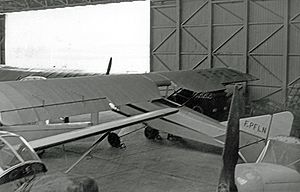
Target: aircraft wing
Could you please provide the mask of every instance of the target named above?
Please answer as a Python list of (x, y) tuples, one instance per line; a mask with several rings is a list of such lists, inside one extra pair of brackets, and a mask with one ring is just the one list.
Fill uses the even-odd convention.
[[(226, 131), (226, 122), (221, 123), (207, 116), (192, 110), (186, 107), (180, 107), (178, 113), (157, 119), (147, 121), (147, 125), (155, 129), (165, 132), (191, 140), (208, 144), (219, 147), (223, 147)], [(265, 115), (240, 119), (240, 157), (246, 162), (255, 162), (260, 154), (265, 145), (265, 142), (268, 137), (273, 137), (277, 135), (289, 135), (291, 130), (293, 119), (293, 115), (289, 112), (281, 112), (271, 115)], [(120, 108), (123, 113), (129, 115), (134, 115), (164, 108), (168, 106), (172, 106), (172, 103), (168, 103), (168, 100), (159, 100), (151, 103), (141, 103), (129, 104)]]
[(144, 102), (161, 97), (158, 89), (154, 82), (140, 75), (112, 75), (108, 76), (103, 76), (83, 77), (41, 80), (23, 81), (0, 82), (0, 120), (3, 125), (14, 125), (25, 124), (52, 119), (83, 114), (93, 113), (101, 111), (110, 110), (109, 103), (112, 103), (117, 106), (137, 102)]
[[(216, 138), (226, 133), (226, 127), (222, 125), (217, 121), (204, 115), (194, 111), (186, 107), (180, 107), (178, 113), (174, 114), (158, 119), (151, 120), (146, 122), (147, 125), (155, 129), (198, 142), (201, 142), (219, 147), (223, 147), (223, 144), (214, 138)], [(151, 103), (147, 103), (138, 103), (126, 105), (121, 107), (120, 110), (123, 114), (131, 115), (135, 115), (164, 108), (169, 106), (159, 102)]]
[(211, 68), (213, 69), (208, 69), (190, 70), (182, 71), (160, 72), (156, 72), (145, 74), (144, 75), (155, 82), (159, 86), (167, 86), (171, 84), (171, 82), (175, 83), (179, 88), (187, 89), (196, 92), (209, 92), (221, 90), (224, 90), (226, 84), (242, 82), (249, 81), (257, 80), (257, 78), (249, 74), (244, 73), (228, 68)]
[[(185, 71), (171, 72), (161, 72), (145, 74), (115, 75), (66, 78), (60, 78), (43, 80), (13, 81), (0, 83), (0, 122), (5, 125), (13, 125), (26, 124), (58, 118), (89, 113), (93, 113), (110, 109), (108, 104), (112, 103), (116, 106), (126, 105), (132, 103), (146, 102), (161, 98), (158, 86), (161, 84), (171, 84), (173, 81), (183, 88), (191, 89), (195, 91), (211, 91), (225, 89), (223, 84), (232, 81), (252, 80), (256, 78), (249, 75), (229, 69), (210, 69), (208, 70)], [(212, 75), (217, 75), (214, 79)]]
[(78, 70), (60, 69), (54, 69), (56, 68), (50, 69), (45, 69), (27, 68), (23, 68), (15, 67), (4, 65), (0, 65), (0, 81), (12, 81), (21, 80), (29, 76), (39, 76), (47, 78), (59, 78), (70, 77), (87, 76), (91, 76), (98, 75), (100, 74), (92, 73), (87, 73), (83, 71)]
[(113, 131), (124, 127), (129, 126), (136, 124), (153, 119), (158, 118), (176, 113), (178, 112), (178, 109), (172, 108), (166, 108), (164, 109), (158, 110), (138, 115), (126, 118), (97, 125), (78, 130), (73, 131), (52, 136), (28, 142), (35, 150), (39, 150), (51, 147), (62, 144), (81, 139), (92, 136), (98, 135), (109, 131)]

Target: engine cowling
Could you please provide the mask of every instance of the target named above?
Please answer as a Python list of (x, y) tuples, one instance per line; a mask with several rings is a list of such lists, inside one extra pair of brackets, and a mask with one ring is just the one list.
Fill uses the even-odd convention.
[(249, 163), (245, 164), (240, 164), (236, 166), (235, 175), (235, 181), (239, 192), (280, 192), (284, 191), (293, 192), (298, 192), (300, 187), (300, 174), (296, 170), (283, 166), (274, 164), (264, 163)]

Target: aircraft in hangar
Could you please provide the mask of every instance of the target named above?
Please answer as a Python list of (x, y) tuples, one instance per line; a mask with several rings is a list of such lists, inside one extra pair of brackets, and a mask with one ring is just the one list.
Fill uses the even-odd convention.
[[(21, 192), (30, 191), (31, 188), (40, 187), (50, 187), (54, 191), (77, 191), (80, 187), (80, 191), (97, 192), (98, 188), (95, 181), (87, 177), (79, 177), (73, 176), (69, 177), (77, 182), (66, 182), (68, 183), (59, 182), (53, 184), (52, 180), (55, 178), (57, 182), (61, 178), (64, 182), (67, 176), (63, 174), (57, 175), (49, 174), (51, 175), (44, 175), (47, 171), (45, 164), (41, 161), (30, 144), (22, 137), (13, 133), (4, 131), (0, 131), (0, 185), (3, 185), (12, 182), (20, 183), (19, 188), (15, 191)], [(48, 148), (61, 142), (61, 143), (65, 143), (99, 134), (107, 132), (97, 140), (88, 151), (90, 151), (110, 133), (108, 132), (127, 126), (171, 114), (175, 113), (179, 110), (170, 108), (131, 117), (113, 122), (104, 123), (99, 125), (92, 126), (83, 132), (80, 130), (76, 132), (72, 132), (66, 137), (56, 138), (55, 144), (52, 142), (51, 137), (46, 145)], [(68, 173), (82, 158), (81, 158), (65, 172)], [(47, 142), (45, 139), (43, 142)]]
[[(241, 192), (280, 191), (294, 192), (298, 191), (300, 185), (299, 162), (300, 158), (299, 153), (300, 147), (300, 143), (299, 139), (284, 136), (268, 139), (267, 144), (261, 153), (259, 159), (254, 163), (237, 164), (239, 155), (239, 141), (240, 135), (239, 124), (239, 98), (237, 89), (235, 89), (232, 101), (227, 128), (224, 148), (223, 153), (223, 167), (221, 171), (217, 192), (222, 192), (226, 191), (230, 192), (237, 191)], [(0, 169), (0, 184), (3, 184), (20, 179), (24, 179), (23, 183), (19, 189), (17, 189), (18, 192), (25, 191), (37, 185), (40, 177), (48, 177), (41, 174), (47, 171), (45, 166), (34, 152), (33, 148), (21, 137), (15, 134), (4, 132), (0, 132), (0, 153), (5, 152), (0, 157), (1, 162)], [(144, 114), (131, 117), (121, 123), (117, 123), (121, 127), (146, 120), (150, 120), (158, 117), (171, 115), (179, 111), (170, 108), (168, 109), (160, 110), (160, 112), (151, 112)], [(104, 124), (94, 126), (93, 129), (112, 131), (117, 128), (112, 121)], [(77, 138), (73, 137), (69, 137), (69, 141), (82, 138), (79, 133)], [(106, 132), (95, 144), (105, 138)], [(94, 131), (90, 130), (91, 135)], [(94, 147), (93, 145), (88, 152)], [(97, 189), (92, 190), (97, 192)]]
[(297, 138), (286, 136), (278, 136), (268, 139), (264, 148), (261, 152), (259, 158), (253, 163), (244, 163), (238, 164), (240, 140), (239, 119), (239, 112), (240, 108), (239, 103), (239, 94), (236, 88), (230, 111), (226, 134), (225, 144), (223, 150), (223, 166), (221, 171), (217, 188), (217, 192), (284, 192), (295, 192), (299, 191), (300, 185), (300, 140)]
[[(157, 72), (142, 74), (118, 75), (98, 75), (86, 77), (60, 78), (37, 81), (13, 81), (0, 83), (0, 114), (1, 130), (14, 132), (23, 136), (37, 150), (71, 141), (73, 137), (84, 137), (90, 135), (91, 126), (99, 124), (99, 112), (111, 110), (128, 117), (150, 113), (171, 108), (177, 110), (177, 114), (146, 121), (145, 135), (149, 138), (155, 138), (158, 134), (158, 130), (192, 140), (206, 143), (222, 147), (225, 135), (226, 127), (208, 116), (191, 109), (188, 104), (192, 99), (194, 104), (200, 94), (200, 100), (209, 102), (212, 97), (203, 96), (204, 93), (224, 92), (226, 84), (255, 80), (255, 77), (227, 68), (217, 68), (215, 69), (207, 69), (187, 71)], [(244, 161), (249, 162), (255, 161), (265, 144), (264, 140), (273, 135), (289, 135), (293, 116), (288, 111), (277, 114), (241, 120), (244, 127), (242, 135), (241, 155)], [(176, 102), (177, 96), (174, 101), (168, 98), (174, 98), (174, 94), (167, 97), (162, 96), (161, 91), (168, 92), (172, 85), (176, 89), (174, 93), (178, 94), (185, 90), (193, 91), (195, 93), (182, 104)], [(60, 118), (74, 116), (83, 114), (91, 114), (90, 122), (60, 123), (45, 123), (49, 121), (54, 121)], [(110, 131), (107, 135), (111, 145), (118, 147), (121, 143), (118, 135)], [(118, 127), (118, 121), (112, 121), (114, 126)], [(218, 108), (216, 110), (225, 113), (225, 109)], [(211, 112), (216, 111), (214, 107)], [(99, 134), (100, 132), (91, 134)]]

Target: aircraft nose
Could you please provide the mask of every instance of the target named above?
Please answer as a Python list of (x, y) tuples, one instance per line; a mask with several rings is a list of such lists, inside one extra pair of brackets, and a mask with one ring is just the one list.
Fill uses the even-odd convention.
[(258, 192), (263, 191), (263, 179), (259, 173), (254, 169), (252, 167), (245, 164), (240, 164), (236, 166), (235, 175), (235, 182), (238, 189), (238, 191), (247, 192)]

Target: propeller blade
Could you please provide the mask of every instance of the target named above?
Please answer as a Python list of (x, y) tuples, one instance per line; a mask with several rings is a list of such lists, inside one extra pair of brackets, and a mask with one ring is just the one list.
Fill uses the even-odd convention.
[(110, 57), (109, 63), (107, 68), (106, 75), (109, 75), (110, 73), (111, 68), (112, 64), (112, 57)]
[(239, 143), (239, 129), (240, 107), (240, 102), (238, 86), (236, 85), (235, 84), (234, 88), (231, 104), (228, 120), (225, 143), (223, 151), (223, 165), (220, 176), (217, 191), (220, 192), (238, 192), (237, 188), (235, 184), (235, 167), (238, 161)]

